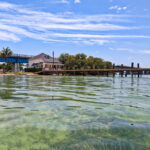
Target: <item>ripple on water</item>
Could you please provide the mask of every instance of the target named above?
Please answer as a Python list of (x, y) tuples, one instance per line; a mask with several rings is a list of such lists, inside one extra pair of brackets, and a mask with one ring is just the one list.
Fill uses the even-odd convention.
[(91, 150), (116, 150), (120, 149), (125, 150), (149, 150), (150, 148), (150, 99), (149, 100), (150, 81), (148, 77), (137, 79), (125, 78), (115, 77), (117, 78), (105, 77), (71, 77), (33, 76), (0, 76), (0, 149), (4, 150), (11, 149), (21, 150), (42, 149), (46, 150), (53, 149), (61, 149), (68, 150), (72, 149)]

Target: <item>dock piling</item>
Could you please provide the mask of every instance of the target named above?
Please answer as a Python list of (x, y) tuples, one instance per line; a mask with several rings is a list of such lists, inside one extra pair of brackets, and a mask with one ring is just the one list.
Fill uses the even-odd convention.
[[(137, 66), (138, 70), (140, 68), (140, 64), (138, 62)], [(138, 79), (140, 76), (140, 71), (138, 71)]]
[[(124, 73), (124, 71), (121, 71), (121, 77), (123, 77)], [(121, 69), (123, 69), (123, 64), (121, 64)]]
[(134, 63), (131, 63), (131, 67), (125, 66), (122, 64), (122, 65), (118, 67), (117, 65), (116, 67), (114, 63), (113, 66), (111, 69), (84, 69), (80, 70), (82, 69), (70, 70), (50, 70), (48, 71), (44, 70), (37, 72), (37, 74), (42, 75), (81, 75), (85, 76), (90, 75), (103, 75), (108, 77), (110, 75), (114, 77), (115, 77), (116, 73), (120, 73), (119, 74), (122, 78), (123, 76), (127, 77), (130, 73), (132, 78), (135, 76), (133, 75), (137, 75), (138, 79), (143, 74), (150, 74), (150, 68), (140, 68), (140, 64), (138, 63), (136, 67), (134, 67)]
[[(134, 63), (132, 61), (131, 65), (131, 69), (135, 68), (134, 67)], [(131, 76), (133, 79), (133, 74), (134, 74), (132, 70), (131, 72)]]
[[(115, 77), (115, 72), (113, 70), (113, 77)], [(115, 64), (113, 64), (113, 69), (115, 69)]]

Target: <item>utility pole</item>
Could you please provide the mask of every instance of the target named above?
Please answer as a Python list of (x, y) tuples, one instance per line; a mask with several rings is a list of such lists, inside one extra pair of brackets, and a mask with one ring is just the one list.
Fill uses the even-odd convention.
[(54, 69), (54, 51), (52, 52), (53, 60), (53, 71)]

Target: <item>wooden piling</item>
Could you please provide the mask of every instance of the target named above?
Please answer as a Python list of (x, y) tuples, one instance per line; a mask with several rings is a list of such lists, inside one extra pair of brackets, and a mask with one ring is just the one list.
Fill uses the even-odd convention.
[[(115, 77), (115, 72), (113, 70), (113, 77)], [(113, 69), (115, 69), (115, 64), (113, 64)]]
[(142, 73), (148, 73), (146, 74), (150, 73), (150, 68), (140, 68), (140, 63), (139, 65), (138, 63), (136, 68), (134, 68), (134, 64), (132, 62), (131, 67), (127, 68), (123, 67), (123, 65), (121, 65), (122, 67), (119, 66), (119, 68), (115, 67), (115, 64), (112, 69), (92, 69), (76, 70), (57, 70), (43, 71), (45, 70), (38, 72), (37, 73), (37, 74), (42, 75), (102, 75), (109, 76), (109, 74), (113, 75), (114, 77), (116, 73), (119, 73), (123, 78), (124, 74), (127, 78), (127, 75), (131, 73), (131, 76), (132, 78), (135, 73), (138, 75), (139, 78)]
[[(123, 77), (124, 73), (124, 71), (121, 71), (121, 77)], [(123, 69), (123, 64), (121, 64), (121, 69)]]
[[(140, 68), (140, 64), (138, 62), (137, 66), (138, 70)], [(140, 76), (140, 71), (138, 71), (138, 79)]]
[(109, 72), (107, 70), (106, 74), (108, 78), (109, 76)]
[[(131, 69), (135, 68), (134, 67), (134, 63), (132, 61), (131, 65)], [(131, 76), (133, 79), (133, 74), (134, 74), (132, 70), (131, 72)]]

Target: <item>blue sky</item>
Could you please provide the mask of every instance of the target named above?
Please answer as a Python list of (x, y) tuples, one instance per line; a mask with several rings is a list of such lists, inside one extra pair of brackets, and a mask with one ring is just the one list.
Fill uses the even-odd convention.
[(100, 57), (106, 60), (109, 60), (116, 64), (121, 64), (130, 65), (131, 62), (140, 63), (142, 67), (150, 67), (150, 0), (0, 0), (0, 48), (8, 46), (16, 53), (36, 55), (42, 52), (49, 54), (54, 50), (57, 57), (62, 53), (68, 53), (72, 54), (81, 53), (86, 53), (88, 57), (90, 55), (97, 57)]

